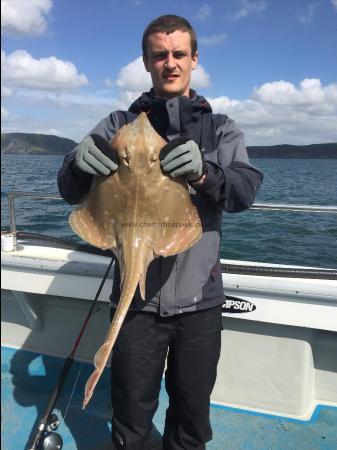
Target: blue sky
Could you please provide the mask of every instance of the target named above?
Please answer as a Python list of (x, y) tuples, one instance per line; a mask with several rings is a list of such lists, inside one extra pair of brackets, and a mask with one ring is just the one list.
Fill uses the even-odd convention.
[(2, 132), (36, 132), (69, 137), (79, 142), (97, 122), (114, 110), (127, 108), (131, 101), (151, 86), (150, 78), (143, 68), (141, 58), (141, 40), (144, 29), (151, 20), (162, 14), (178, 14), (188, 19), (198, 33), (199, 67), (193, 74), (192, 86), (209, 100), (215, 112), (224, 113), (235, 119), (245, 133), (247, 145), (302, 144), (337, 141), (337, 0), (183, 0), (179, 1), (141, 0), (1, 0), (2, 14)]

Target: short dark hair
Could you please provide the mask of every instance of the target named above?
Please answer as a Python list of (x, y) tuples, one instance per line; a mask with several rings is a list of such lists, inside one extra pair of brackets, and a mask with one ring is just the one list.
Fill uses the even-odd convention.
[(182, 31), (187, 31), (190, 35), (192, 56), (196, 53), (197, 49), (197, 40), (195, 31), (188, 21), (180, 16), (172, 15), (163, 15), (153, 20), (146, 28), (143, 34), (142, 43), (142, 47), (143, 55), (147, 58), (147, 40), (150, 35), (158, 32), (162, 32), (168, 34), (172, 33), (177, 30)]

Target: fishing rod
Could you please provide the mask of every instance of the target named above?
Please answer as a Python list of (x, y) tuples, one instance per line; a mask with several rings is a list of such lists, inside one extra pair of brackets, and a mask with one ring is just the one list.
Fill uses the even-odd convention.
[(65, 360), (54, 389), (51, 395), (47, 406), (39, 421), (31, 444), (27, 443), (27, 448), (30, 450), (58, 450), (62, 449), (63, 443), (62, 437), (54, 431), (58, 428), (60, 422), (57, 416), (53, 411), (61, 391), (74, 361), (74, 355), (80, 342), (86, 327), (92, 315), (99, 296), (109, 273), (114, 260), (113, 256), (96, 293), (95, 297), (85, 319), (71, 351), (69, 355)]

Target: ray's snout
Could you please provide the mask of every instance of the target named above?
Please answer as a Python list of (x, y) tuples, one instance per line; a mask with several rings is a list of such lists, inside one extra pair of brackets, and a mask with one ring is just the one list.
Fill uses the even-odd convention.
[(150, 173), (154, 165), (158, 164), (159, 168), (159, 156), (161, 148), (167, 143), (160, 135), (155, 132), (148, 118), (146, 113), (143, 112), (134, 120), (125, 126), (121, 128), (117, 135), (111, 142), (111, 146), (117, 149), (119, 159), (122, 166), (132, 172), (136, 170), (138, 173), (146, 175)]

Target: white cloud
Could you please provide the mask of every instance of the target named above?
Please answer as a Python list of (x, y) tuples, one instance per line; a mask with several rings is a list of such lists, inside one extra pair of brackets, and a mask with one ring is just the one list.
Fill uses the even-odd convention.
[(220, 33), (222, 34), (217, 34), (206, 37), (207, 36), (200, 37), (198, 40), (198, 42), (204, 45), (217, 45), (227, 40), (227, 34), (225, 33)]
[(211, 8), (209, 5), (205, 4), (195, 13), (194, 19), (197, 21), (203, 22), (207, 20), (211, 15)]
[[(58, 92), (15, 89), (13, 94), (7, 102), (11, 113), (8, 119), (2, 121), (2, 128), (3, 132), (13, 132), (13, 131), (34, 133), (38, 131), (45, 134), (52, 134), (51, 129), (59, 130), (58, 136), (67, 137), (79, 141), (104, 117), (112, 111), (120, 107), (113, 97), (106, 96), (106, 92), (103, 96), (80, 94), (81, 93), (71, 94), (68, 92)], [(18, 107), (20, 111), (19, 115), (13, 114)]]
[(137, 98), (141, 96), (141, 95), (144, 91), (144, 88), (143, 90), (137, 91), (130, 91), (126, 90), (124, 91), (120, 91), (118, 94), (118, 98), (114, 99), (114, 104), (116, 109), (127, 110), (128, 110), (130, 106)]
[(235, 119), (240, 127), (245, 133), (247, 145), (301, 144), (307, 144), (327, 142), (336, 142), (337, 106), (337, 84), (322, 86), (320, 79), (305, 79), (297, 87), (289, 82), (281, 81), (266, 83), (255, 89), (250, 99), (242, 100), (234, 100), (227, 97), (209, 98), (211, 104), (215, 113), (224, 113)]
[(314, 16), (315, 10), (317, 5), (316, 5), (313, 3), (308, 3), (310, 4), (306, 5), (306, 9), (299, 18), (299, 21), (304, 24), (308, 26), (311, 22)]
[(33, 36), (43, 34), (47, 28), (47, 21), (45, 16), (49, 13), (53, 5), (52, 0), (1, 0), (1, 8), (2, 12), (1, 17), (1, 27), (2, 33), (14, 36), (29, 35)]
[(240, 7), (238, 11), (229, 17), (234, 21), (237, 21), (241, 19), (246, 18), (251, 15), (262, 11), (266, 8), (267, 4), (265, 0), (240, 0), (239, 3)]
[(4, 120), (8, 119), (9, 115), (9, 113), (7, 109), (6, 108), (1, 106), (1, 119)]
[(116, 81), (116, 85), (122, 90), (136, 92), (150, 89), (152, 83), (150, 74), (146, 71), (144, 66), (142, 57), (138, 57), (138, 58), (125, 66), (119, 71), (118, 77)]
[(294, 105), (292, 106), (309, 105), (336, 104), (337, 100), (337, 84), (331, 84), (323, 88), (319, 79), (306, 79), (302, 81), (301, 80), (299, 88), (293, 84), (282, 80), (270, 83), (266, 83), (254, 90), (254, 98), (264, 103), (275, 105)]
[(46, 58), (34, 59), (29, 53), (24, 50), (18, 50), (8, 55), (3, 51), (1, 52), (2, 60), (2, 79), (12, 86), (19, 88), (26, 88), (46, 90), (61, 90), (77, 88), (88, 83), (87, 77), (83, 74), (79, 74), (75, 65), (71, 62), (58, 59), (53, 56)]
[(193, 89), (206, 88), (210, 85), (210, 77), (202, 65), (198, 64), (196, 68), (192, 71), (191, 80), (191, 86)]
[(5, 98), (9, 97), (12, 93), (12, 90), (9, 88), (5, 86), (1, 85), (1, 98)]
[(337, 11), (337, 0), (331, 0), (331, 2), (334, 7), (334, 9), (335, 7)]
[(208, 99), (211, 104), (214, 113), (219, 113), (224, 112), (230, 108), (234, 107), (240, 104), (240, 101), (236, 100), (232, 100), (230, 99), (226, 96), (219, 96), (221, 97), (214, 98), (210, 98)]

